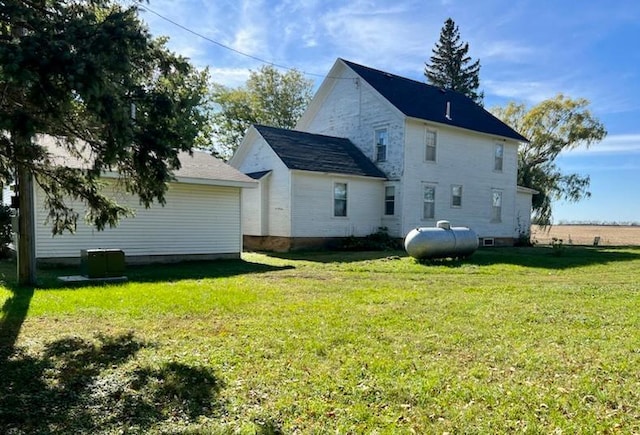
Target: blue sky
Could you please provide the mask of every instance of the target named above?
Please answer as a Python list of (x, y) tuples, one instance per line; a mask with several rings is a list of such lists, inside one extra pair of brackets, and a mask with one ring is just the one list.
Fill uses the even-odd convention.
[[(588, 150), (578, 149), (561, 155), (557, 162), (563, 170), (590, 176), (592, 197), (579, 203), (555, 203), (554, 221), (640, 221), (640, 198), (638, 176), (640, 168), (640, 3), (635, 0), (604, 1), (494, 0), (473, 1), (451, 0), (339, 1), (327, 0), (150, 0), (149, 9), (212, 40), (246, 54), (305, 72), (318, 86), (337, 57), (424, 82), (423, 70), (445, 20), (450, 16), (460, 28), (462, 39), (470, 43), (470, 55), (481, 60), (481, 87), (485, 93), (485, 106), (489, 108), (512, 101), (531, 105), (561, 93), (590, 100), (592, 112), (607, 126), (608, 138)], [(213, 81), (231, 86), (243, 84), (250, 71), (261, 67), (262, 63), (198, 37), (148, 11), (141, 14), (153, 34), (169, 36), (171, 49), (190, 58), (195, 65), (210, 68)]]

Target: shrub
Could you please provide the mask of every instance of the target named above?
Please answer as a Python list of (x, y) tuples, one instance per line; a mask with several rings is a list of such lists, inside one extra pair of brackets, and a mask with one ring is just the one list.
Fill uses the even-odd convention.
[(557, 256), (561, 256), (563, 255), (566, 248), (563, 243), (563, 241), (564, 240), (553, 237), (551, 243), (552, 251), (553, 255)]
[(518, 237), (515, 242), (515, 246), (520, 247), (530, 247), (534, 246), (535, 242), (531, 239), (531, 234), (528, 232), (520, 231)]
[(364, 237), (359, 237), (351, 236), (346, 239), (341, 248), (342, 250), (355, 251), (364, 251), (366, 250), (373, 251), (394, 250), (401, 249), (401, 244), (395, 239), (388, 234), (388, 227), (379, 227), (376, 232)]
[(524, 226), (521, 221), (520, 216), (517, 216), (517, 226), (516, 230), (518, 231), (518, 237), (515, 242), (515, 246), (522, 247), (529, 247), (534, 246), (534, 242), (531, 239), (531, 232), (530, 225), (527, 227)]

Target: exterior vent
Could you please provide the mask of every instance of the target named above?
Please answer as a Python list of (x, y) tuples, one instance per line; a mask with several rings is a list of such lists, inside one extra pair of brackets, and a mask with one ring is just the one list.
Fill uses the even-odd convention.
[(482, 241), (482, 246), (485, 247), (491, 247), (495, 246), (495, 242), (494, 238), (483, 238)]

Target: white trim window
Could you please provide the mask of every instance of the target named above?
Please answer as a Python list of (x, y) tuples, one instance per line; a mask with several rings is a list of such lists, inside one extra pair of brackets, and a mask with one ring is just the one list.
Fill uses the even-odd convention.
[(423, 192), (423, 219), (434, 219), (435, 215), (435, 199), (436, 187), (432, 185), (424, 185)]
[(504, 153), (504, 144), (496, 144), (494, 150), (494, 171), (501, 172), (503, 171)]
[(502, 202), (503, 198), (502, 191), (498, 190), (492, 190), (492, 207), (491, 222), (502, 222)]
[(334, 185), (334, 190), (333, 194), (334, 202), (334, 217), (347, 217), (347, 198), (348, 188), (347, 183), (336, 182)]
[(374, 137), (375, 135), (375, 153), (376, 161), (379, 162), (386, 161), (387, 159), (388, 136), (388, 132), (386, 128), (380, 128), (375, 130)]
[(437, 132), (433, 130), (427, 129), (425, 131), (425, 160), (429, 162), (436, 162), (437, 138)]
[(461, 185), (452, 185), (451, 188), (451, 207), (455, 208), (459, 208), (462, 207), (462, 202), (463, 186)]
[(395, 186), (385, 186), (385, 210), (384, 212), (385, 216), (393, 216), (395, 213)]

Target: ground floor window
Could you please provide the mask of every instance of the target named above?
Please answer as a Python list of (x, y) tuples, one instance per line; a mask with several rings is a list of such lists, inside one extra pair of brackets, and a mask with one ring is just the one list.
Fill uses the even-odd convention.
[(435, 215), (435, 186), (426, 185), (428, 186), (424, 186), (423, 199), (423, 219), (433, 219)]
[(454, 207), (458, 208), (462, 206), (462, 194), (463, 186), (461, 185), (452, 185), (451, 194), (451, 206)]
[(334, 183), (334, 217), (347, 217), (347, 183)]
[(390, 216), (395, 214), (395, 186), (385, 186), (385, 215)]
[(492, 193), (492, 211), (491, 222), (501, 222), (502, 206), (502, 191), (493, 190)]

